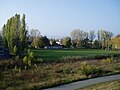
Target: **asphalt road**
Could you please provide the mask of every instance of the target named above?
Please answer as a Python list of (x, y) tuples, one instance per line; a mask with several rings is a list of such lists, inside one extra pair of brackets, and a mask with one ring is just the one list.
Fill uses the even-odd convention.
[(61, 85), (56, 87), (45, 89), (42, 90), (73, 90), (79, 88), (85, 87), (91, 85), (93, 85), (99, 83), (106, 82), (114, 80), (116, 80), (120, 79), (120, 74), (116, 75), (107, 76), (96, 78), (86, 80), (74, 82), (69, 84)]

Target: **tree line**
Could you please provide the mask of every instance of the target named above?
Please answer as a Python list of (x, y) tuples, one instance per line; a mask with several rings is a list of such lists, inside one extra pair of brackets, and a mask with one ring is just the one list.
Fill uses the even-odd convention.
[(24, 13), (22, 17), (22, 19), (19, 14), (16, 14), (16, 15), (7, 20), (7, 23), (3, 25), (2, 32), (2, 38), (4, 43), (4, 47), (7, 48), (9, 48), (10, 52), (10, 53), (19, 54), (23, 54), (24, 50), (25, 52), (29, 47), (32, 48), (44, 48), (46, 46), (57, 46), (62, 45), (63, 47), (70, 48), (90, 48), (103, 49), (107, 49), (109, 50), (113, 48), (119, 48), (120, 46), (120, 35), (118, 35), (114, 36), (112, 32), (104, 30), (98, 30), (97, 34), (96, 35), (94, 30), (92, 30), (88, 32), (78, 29), (73, 30), (70, 34), (70, 36), (65, 37), (61, 39), (56, 39), (52, 38), (50, 39), (46, 36), (42, 36), (39, 30), (37, 29), (33, 29), (29, 30), (29, 34), (28, 31), (26, 28), (25, 15)]
[[(53, 46), (57, 46), (62, 45), (63, 47), (70, 48), (90, 48), (101, 49), (105, 49), (109, 50), (114, 49), (120, 47), (119, 42), (120, 44), (120, 35), (118, 35), (114, 36), (112, 32), (104, 30), (98, 30), (97, 34), (96, 35), (94, 30), (92, 30), (88, 32), (82, 31), (84, 30), (77, 29), (73, 30), (70, 34), (70, 36), (65, 37), (61, 39), (54, 39), (52, 38), (50, 39), (45, 36), (44, 37), (41, 35), (39, 30), (37, 29), (33, 29), (29, 32), (31, 32), (30, 38), (31, 44), (32, 47), (36, 47), (43, 48), (45, 46), (49, 46), (49, 45)], [(57, 43), (58, 42), (60, 43)]]
[[(95, 31), (93, 30), (89, 31), (91, 32), (86, 32), (79, 29), (75, 29), (77, 30), (74, 30), (71, 32), (72, 42), (74, 45), (75, 46), (79, 47), (92, 48), (97, 48), (102, 49), (100, 48), (105, 49), (111, 49), (112, 47), (112, 43), (111, 40), (112, 42), (113, 33), (109, 31), (103, 30), (98, 30), (98, 31), (97, 35), (95, 33)], [(97, 36), (96, 40), (95, 38)]]

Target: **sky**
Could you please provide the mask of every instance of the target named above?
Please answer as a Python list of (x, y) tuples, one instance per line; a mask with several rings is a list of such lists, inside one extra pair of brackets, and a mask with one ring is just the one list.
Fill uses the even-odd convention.
[(0, 29), (2, 28), (3, 24), (5, 24), (9, 18), (15, 15), (16, 13), (21, 15), (21, 17), (24, 13), (26, 16), (26, 22), (29, 30), (34, 29), (39, 29), (42, 35), (46, 35), (46, 36), (54, 38), (58, 38), (68, 36), (70, 36), (70, 32), (75, 29), (78, 29), (89, 32), (91, 30), (95, 30), (96, 34), (98, 30), (102, 29), (113, 32), (115, 34), (113, 35), (120, 34), (120, 0), (0, 0)]

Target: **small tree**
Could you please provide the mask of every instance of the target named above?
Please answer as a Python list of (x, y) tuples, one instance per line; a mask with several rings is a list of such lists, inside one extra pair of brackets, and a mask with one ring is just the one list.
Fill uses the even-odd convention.
[(18, 50), (16, 44), (13, 49), (15, 50), (13, 50), (15, 55), (17, 55)]
[(28, 59), (27, 63), (30, 67), (32, 64), (33, 54), (34, 53), (29, 50), (31, 49), (28, 49)]
[(92, 43), (95, 37), (95, 31), (93, 30), (89, 32), (89, 34), (90, 46), (92, 49)]
[(23, 59), (23, 63), (26, 64), (28, 63), (28, 57), (26, 55)]
[(29, 48), (28, 50), (28, 54), (30, 54), (31, 50)]
[(98, 49), (99, 49), (99, 41), (97, 40), (96, 39), (93, 43), (93, 48)]
[[(5, 24), (4, 25), (2, 29), (2, 35), (4, 47), (9, 49), (12, 54), (13, 52), (16, 56), (17, 54), (19, 55), (24, 52), (28, 45), (27, 44), (27, 40), (28, 42), (27, 37), (27, 33), (25, 19), (25, 15), (23, 14), (22, 20), (20, 20), (20, 16), (21, 15), (17, 14), (6, 21), (8, 22)], [(19, 45), (19, 49), (18, 47)], [(19, 50), (19, 54), (18, 52)]]
[(17, 61), (19, 60), (19, 56), (18, 54), (15, 58), (16, 62)]
[(63, 44), (64, 46), (68, 48), (71, 46), (71, 38), (70, 37), (66, 37), (65, 39), (64, 37)]
[(31, 60), (28, 60), (28, 65), (31, 66), (32, 64)]
[(28, 65), (31, 66), (32, 65), (33, 53), (34, 52), (30, 52), (29, 54), (28, 61)]
[(29, 58), (33, 59), (33, 52), (30, 52), (29, 54)]

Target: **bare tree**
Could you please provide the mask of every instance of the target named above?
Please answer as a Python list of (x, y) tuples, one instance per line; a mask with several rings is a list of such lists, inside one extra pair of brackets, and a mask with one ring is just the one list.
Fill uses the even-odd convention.
[(76, 46), (81, 46), (82, 45), (83, 35), (83, 31), (79, 29), (76, 29), (71, 32), (72, 43), (76, 43), (78, 45)]

